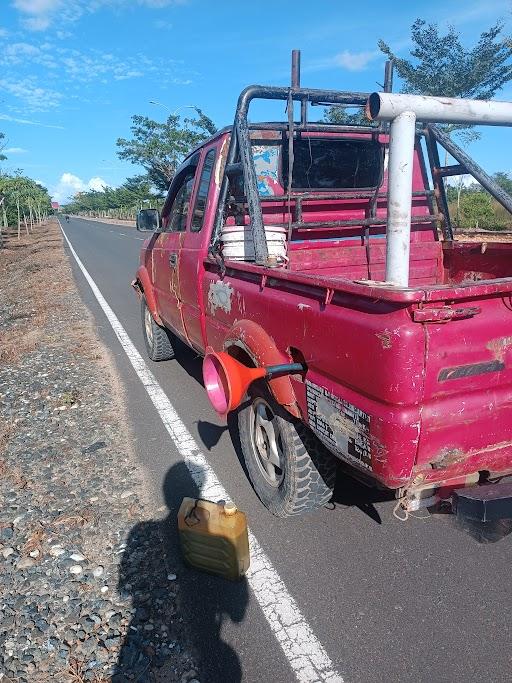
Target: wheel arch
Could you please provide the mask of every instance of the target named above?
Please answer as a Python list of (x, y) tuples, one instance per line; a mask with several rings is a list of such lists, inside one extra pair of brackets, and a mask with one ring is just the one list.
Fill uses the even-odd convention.
[[(246, 366), (261, 367), (290, 362), (290, 358), (279, 350), (271, 336), (259, 325), (253, 321), (243, 320), (235, 323), (226, 337), (224, 343), (224, 350)], [(291, 381), (288, 376), (276, 378), (268, 381), (268, 385), (272, 394), (277, 402), (292, 415), (297, 418), (301, 418), (301, 415)]]
[(132, 284), (139, 297), (143, 295), (145, 297), (147, 305), (154, 319), (159, 325), (163, 325), (163, 322), (160, 317), (158, 310), (153, 286), (148, 272), (146, 266), (139, 266), (136, 273), (136, 277)]

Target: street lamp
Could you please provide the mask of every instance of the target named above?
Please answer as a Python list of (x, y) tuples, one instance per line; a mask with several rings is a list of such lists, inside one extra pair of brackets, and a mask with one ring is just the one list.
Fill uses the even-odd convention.
[(160, 106), (166, 109), (170, 112), (172, 116), (175, 116), (180, 109), (187, 108), (191, 108), (196, 109), (198, 108), (194, 105), (188, 104), (190, 105), (182, 105), (178, 107), (173, 111), (165, 104), (158, 101), (152, 100), (150, 100), (149, 103), (156, 106)]

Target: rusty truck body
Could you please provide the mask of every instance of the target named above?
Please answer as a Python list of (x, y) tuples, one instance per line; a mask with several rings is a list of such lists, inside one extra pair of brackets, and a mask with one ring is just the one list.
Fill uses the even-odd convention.
[[(138, 223), (154, 230), (143, 245), (134, 285), (142, 300), (143, 329), (150, 356), (155, 360), (172, 357), (174, 335), (203, 355), (209, 350), (225, 352), (247, 367), (294, 364), (294, 372), (252, 384), (235, 417), (250, 480), (263, 503), (276, 515), (292, 515), (323, 505), (331, 496), (336, 462), (342, 461), (365, 482), (394, 490), (405, 512), (451, 497), (479, 519), (511, 515), (512, 491), (499, 480), (512, 472), (512, 243), (454, 241), (443, 177), (469, 171), (510, 211), (512, 200), (435, 124), (437, 120), (512, 125), (512, 103), (483, 103), (392, 95), (389, 86), (380, 94), (302, 89), (296, 77), (290, 88), (251, 86), (241, 93), (233, 126), (222, 130), (187, 157), (174, 177), (161, 213), (142, 212)], [(308, 107), (317, 104), (366, 107), (369, 123), (358, 127), (307, 121)], [(249, 124), (248, 108), (255, 99), (278, 99), (288, 104), (288, 121)], [(444, 145), (457, 163), (442, 167), (437, 145)], [(229, 239), (241, 235), (243, 248)]]

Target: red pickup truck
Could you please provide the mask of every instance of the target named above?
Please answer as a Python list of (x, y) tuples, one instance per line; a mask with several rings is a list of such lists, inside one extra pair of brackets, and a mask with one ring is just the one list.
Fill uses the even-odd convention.
[[(136, 226), (153, 231), (143, 245), (134, 286), (141, 299), (143, 332), (151, 360), (172, 359), (175, 335), (201, 354), (224, 351), (248, 368), (293, 363), (294, 373), (252, 383), (237, 413), (240, 442), (252, 485), (263, 504), (277, 516), (298, 514), (325, 504), (331, 496), (337, 462), (344, 461), (364, 482), (394, 490), (405, 512), (452, 496), (470, 517), (486, 520), (511, 515), (512, 491), (498, 480), (512, 473), (512, 243), (453, 241), (442, 175), (471, 171), (506, 206), (507, 201), (479, 168), (434, 125), (412, 128), (408, 202), (401, 214), (391, 197), (391, 167), (402, 152), (388, 154), (394, 133), (398, 145), (399, 122), (374, 121), (362, 126), (333, 125), (306, 119), (309, 104), (367, 107), (369, 117), (379, 117), (367, 94), (305, 89), (295, 84), (290, 88), (250, 86), (239, 97), (234, 127), (225, 128), (188, 155), (174, 177), (162, 210), (141, 210)], [(282, 100), (289, 105), (287, 122), (250, 124), (247, 115), (252, 99)], [(391, 239), (399, 233), (390, 218), (392, 209), (408, 240), (398, 246), (407, 257), (407, 283), (391, 281)], [(460, 165), (441, 167), (436, 143), (444, 143)], [(294, 103), (300, 103), (300, 121), (293, 121)]]

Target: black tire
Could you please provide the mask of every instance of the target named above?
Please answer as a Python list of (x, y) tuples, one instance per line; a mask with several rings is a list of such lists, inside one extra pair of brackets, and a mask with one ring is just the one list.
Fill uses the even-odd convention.
[[(238, 411), (238, 427), (241, 449), (251, 484), (263, 504), (276, 516), (283, 517), (299, 515), (323, 507), (331, 499), (336, 477), (336, 460), (303, 423), (295, 419), (280, 407), (265, 387), (254, 384), (250, 395)], [(273, 481), (268, 467), (269, 463), (262, 457), (262, 441), (272, 442), (272, 433), (280, 455), (281, 467), (272, 464), (270, 470), (274, 469), (275, 477)], [(261, 435), (257, 424), (266, 424), (260, 429)], [(265, 452), (273, 451), (271, 445)]]
[(141, 316), (143, 336), (149, 358), (154, 361), (172, 360), (175, 356), (175, 352), (173, 348), (169, 332), (163, 327), (156, 323), (146, 303), (145, 297), (141, 298)]

